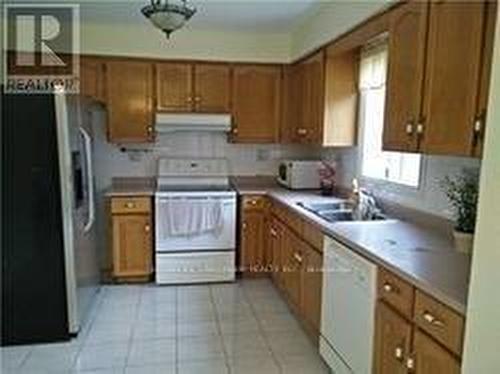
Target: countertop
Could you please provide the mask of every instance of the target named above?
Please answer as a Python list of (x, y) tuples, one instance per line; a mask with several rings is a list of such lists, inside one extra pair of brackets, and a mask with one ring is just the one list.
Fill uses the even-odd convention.
[(151, 177), (118, 177), (112, 179), (112, 183), (109, 189), (106, 190), (105, 195), (109, 197), (132, 196), (153, 196), (155, 192), (156, 188), (156, 179)]
[(335, 239), (364, 257), (386, 268), (461, 314), (465, 316), (470, 272), (470, 256), (457, 252), (453, 247), (453, 239), (450, 233), (445, 230), (396, 218), (385, 221), (329, 223), (297, 205), (297, 202), (327, 200), (331, 198), (321, 196), (318, 192), (291, 191), (280, 187), (270, 178), (237, 177), (232, 179), (233, 186), (241, 194), (264, 194), (285, 205), (308, 221), (316, 226), (325, 234)]

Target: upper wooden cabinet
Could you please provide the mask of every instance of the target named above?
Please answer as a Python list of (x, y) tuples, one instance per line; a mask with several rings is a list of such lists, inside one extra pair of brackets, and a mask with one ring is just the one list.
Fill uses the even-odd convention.
[(111, 142), (119, 143), (130, 142), (145, 142), (154, 140), (153, 115), (153, 67), (150, 63), (125, 60), (115, 60), (106, 63), (106, 80), (108, 124), (108, 137)]
[(198, 112), (221, 113), (228, 113), (231, 108), (231, 70), (228, 65), (218, 64), (196, 64), (194, 68), (195, 82), (194, 96), (195, 106), (195, 110)]
[(411, 1), (394, 10), (391, 16), (390, 28), (389, 71), (387, 90), (387, 108), (383, 144), (384, 150), (419, 152), (430, 154), (469, 155), (480, 155), (486, 105), (493, 41), (493, 28), (496, 4), (483, 1), (469, 2), (459, 2), (450, 0), (427, 2)]
[(102, 60), (90, 57), (80, 57), (80, 93), (85, 96), (89, 97), (94, 100), (101, 102), (105, 102), (105, 65)]
[(162, 63), (156, 65), (157, 106), (157, 110), (171, 112), (194, 112), (227, 113), (230, 111), (231, 98), (230, 94), (231, 84), (230, 86), (231, 71), (230, 66), (226, 64), (213, 64), (209, 63), (203, 64), (179, 63)]
[(232, 98), (233, 127), (231, 139), (233, 142), (250, 143), (273, 143), (278, 141), (281, 109), (281, 66), (251, 65), (239, 65), (234, 67), (233, 73), (232, 90)]
[(355, 145), (357, 101), (357, 88), (358, 54), (356, 49), (345, 52), (328, 54), (323, 50), (285, 70), (285, 79), (283, 87), (286, 100), (284, 104), (284, 120), (282, 126), (281, 136), (283, 142), (321, 145), (326, 146), (350, 146)]
[(192, 91), (193, 87), (192, 78), (192, 65), (187, 63), (162, 63), (156, 65), (156, 109), (159, 111), (184, 112), (192, 112), (194, 100)]
[(420, 120), (423, 89), (424, 69), (427, 41), (427, 28), (429, 3), (424, 1), (411, 1), (394, 10), (390, 15), (389, 38), (389, 65), (387, 82), (386, 111), (383, 138), (384, 149), (395, 151), (416, 151), (417, 147), (415, 134), (417, 124)]
[(485, 10), (485, 3), (480, 1), (476, 2), (458, 2), (450, 0), (431, 2), (430, 9), (428, 49), (428, 55), (426, 69), (424, 104), (422, 125), (423, 129), (422, 149), (423, 153), (440, 154), (470, 155), (472, 151), (474, 132), (474, 123), (476, 119), (476, 105), (479, 92), (480, 72), (482, 61), (483, 33)]

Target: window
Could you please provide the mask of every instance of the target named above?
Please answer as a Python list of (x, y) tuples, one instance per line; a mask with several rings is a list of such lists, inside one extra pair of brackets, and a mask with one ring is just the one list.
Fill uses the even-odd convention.
[(416, 154), (382, 151), (382, 140), (384, 117), (386, 82), (388, 52), (386, 44), (366, 48), (361, 55), (359, 87), (360, 91), (360, 134), (361, 176), (373, 179), (392, 182), (413, 187), (418, 187), (419, 183), (421, 158), (420, 154)]

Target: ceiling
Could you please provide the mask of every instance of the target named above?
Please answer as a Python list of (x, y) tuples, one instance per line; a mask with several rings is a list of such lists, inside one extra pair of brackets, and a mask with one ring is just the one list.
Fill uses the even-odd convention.
[[(289, 33), (300, 23), (315, 12), (321, 0), (190, 0), (190, 3), (197, 7), (197, 12), (189, 22), (189, 28), (194, 29), (216, 31), (229, 31), (279, 33)], [(149, 3), (149, 0), (108, 0), (104, 1), (81, 1), (81, 22), (102, 23), (131, 23), (136, 24), (148, 22), (140, 12), (141, 7)]]

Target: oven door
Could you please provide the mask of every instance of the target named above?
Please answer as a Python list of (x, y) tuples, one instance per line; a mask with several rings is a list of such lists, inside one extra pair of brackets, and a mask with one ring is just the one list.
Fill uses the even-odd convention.
[[(236, 223), (236, 199), (235, 195), (227, 196), (213, 196), (208, 193), (184, 196), (177, 194), (161, 194), (157, 195), (155, 204), (156, 208), (156, 228), (155, 232), (157, 253), (169, 253), (209, 251), (232, 251), (235, 249)], [(167, 218), (168, 201), (172, 199), (182, 199), (187, 202), (191, 199), (216, 199), (220, 201), (222, 205), (222, 228), (218, 230), (198, 234), (189, 236), (172, 236), (167, 233), (167, 229), (163, 223)]]

